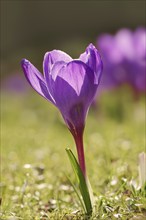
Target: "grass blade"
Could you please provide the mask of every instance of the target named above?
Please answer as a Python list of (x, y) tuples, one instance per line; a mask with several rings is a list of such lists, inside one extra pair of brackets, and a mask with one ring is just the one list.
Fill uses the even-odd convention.
[(85, 213), (86, 211), (86, 209), (81, 197), (80, 196), (76, 187), (73, 183), (69, 177), (69, 176), (66, 175), (66, 176), (68, 180), (72, 186), (77, 196), (82, 207), (84, 211)]
[(80, 192), (81, 194), (85, 205), (86, 211), (87, 214), (91, 214), (92, 212), (92, 206), (89, 192), (85, 177), (84, 176), (78, 163), (74, 155), (70, 149), (68, 148), (67, 147), (66, 151), (68, 155), (70, 161), (76, 177), (77, 181), (79, 185)]

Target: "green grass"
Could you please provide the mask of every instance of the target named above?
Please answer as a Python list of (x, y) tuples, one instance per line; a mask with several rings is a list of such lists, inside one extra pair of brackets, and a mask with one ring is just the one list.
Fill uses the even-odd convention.
[[(36, 94), (29, 93), (24, 95), (8, 94), (3, 94), (1, 99), (2, 107), (1, 111), (2, 115), (1, 142), (2, 146), (1, 151), (2, 156), (1, 169), (1, 219), (16, 220), (20, 219), (29, 220), (39, 220), (56, 219), (54, 220), (89, 219), (82, 212), (78, 199), (66, 176), (66, 173), (76, 185), (75, 178), (65, 150), (68, 146), (76, 154), (75, 144), (58, 111), (55, 107), (48, 103)], [(106, 219), (141, 220), (145, 219), (146, 213), (144, 189), (135, 189), (131, 183), (135, 181), (139, 185), (138, 168), (138, 154), (144, 150), (145, 146), (145, 126), (144, 122), (145, 118), (145, 108), (144, 97), (137, 102), (133, 101), (129, 91), (120, 91), (120, 93), (112, 92), (102, 95), (99, 101), (98, 109), (94, 108), (90, 110), (87, 120), (84, 138), (86, 161), (88, 175), (96, 198), (96, 203), (93, 215), (91, 219)]]

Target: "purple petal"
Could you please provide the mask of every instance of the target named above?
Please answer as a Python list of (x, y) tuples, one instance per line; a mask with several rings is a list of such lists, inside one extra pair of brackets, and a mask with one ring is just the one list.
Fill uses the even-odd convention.
[(66, 53), (59, 50), (54, 50), (50, 52), (48, 52), (45, 54), (43, 64), (45, 76), (49, 74), (54, 64), (57, 62), (63, 61), (63, 62), (67, 63), (73, 60), (72, 59), (67, 53), (66, 55)]
[(29, 83), (34, 89), (35, 90), (42, 96), (48, 100), (52, 102), (52, 100), (48, 92), (44, 79), (42, 75), (35, 66), (28, 61), (29, 60), (24, 59), (21, 61), (21, 65), (24, 72), (26, 78)]
[[(115, 63), (113, 64), (117, 63), (117, 64), (121, 62), (123, 58), (123, 56), (120, 52), (116, 44), (115, 40), (113, 36), (109, 34), (103, 34), (98, 38), (97, 43), (97, 45), (100, 51), (103, 61), (104, 65), (106, 62)], [(105, 64), (104, 67), (105, 69)]]
[[(58, 75), (60, 77), (66, 81), (75, 91), (78, 96), (80, 95), (81, 90), (84, 83), (85, 76), (88, 75), (89, 75), (89, 81), (91, 80), (94, 85), (94, 74), (91, 69), (82, 62), (77, 60), (75, 60), (69, 63), (61, 69)], [(90, 72), (90, 76), (89, 74)]]
[(140, 92), (145, 91), (146, 91), (146, 65), (144, 62), (143, 64), (138, 62), (136, 63), (134, 62), (131, 67), (129, 64), (128, 74), (129, 72), (128, 77), (129, 75), (128, 81), (129, 79), (129, 84), (134, 85), (132, 86)]
[(61, 67), (66, 63), (71, 61), (72, 59), (69, 55), (59, 50), (54, 50), (50, 52), (48, 52), (45, 54), (43, 63), (44, 75), (46, 83), (47, 88), (50, 94), (52, 93), (52, 79), (56, 78), (57, 75)]
[(94, 79), (95, 82), (98, 86), (101, 76), (101, 74), (103, 66), (102, 63), (101, 58), (97, 50), (93, 44), (89, 44), (89, 45), (86, 49), (86, 51), (82, 54), (80, 55), (79, 59), (82, 61), (92, 69), (92, 72), (93, 70), (95, 74)]
[(69, 63), (63, 66), (58, 73), (56, 79), (51, 81), (52, 83), (52, 95), (55, 101), (56, 105), (60, 110), (64, 118), (68, 125), (70, 124), (74, 127), (79, 127), (81, 124), (83, 127), (89, 105), (90, 106), (96, 92), (97, 86), (98, 85), (94, 83), (94, 74), (92, 70), (85, 64), (81, 61), (76, 60)]
[(53, 96), (53, 88), (54, 82), (61, 68), (65, 65), (67, 64), (62, 61), (59, 62), (56, 62), (53, 66), (50, 73), (47, 73), (49, 72), (45, 69), (47, 68), (44, 68), (44, 72), (46, 83), (46, 85), (50, 95), (54, 102), (55, 104), (55, 100)]
[(119, 51), (119, 53), (121, 53), (124, 57), (125, 58), (131, 60), (134, 58), (134, 52), (133, 37), (133, 33), (128, 29), (121, 29), (121, 30), (116, 33), (118, 34), (116, 34), (114, 39), (117, 47)]
[(146, 28), (139, 28), (135, 31), (134, 36), (134, 45), (136, 52), (135, 50), (135, 55), (136, 59), (140, 59), (144, 61), (145, 61), (146, 57)]

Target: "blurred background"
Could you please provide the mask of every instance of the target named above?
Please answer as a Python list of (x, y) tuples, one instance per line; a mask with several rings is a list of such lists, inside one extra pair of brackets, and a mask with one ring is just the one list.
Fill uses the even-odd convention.
[[(127, 219), (140, 219), (134, 216), (142, 210), (146, 213), (145, 209), (138, 197), (135, 190), (135, 206), (133, 200), (133, 185), (128, 184), (134, 179), (138, 182), (138, 172), (137, 163), (139, 153), (145, 150), (145, 122), (146, 118), (145, 109), (146, 73), (146, 1), (140, 0), (88, 0), (84, 1), (28, 0), (1, 0), (0, 14), (1, 18), (0, 46), (1, 54), (1, 104), (2, 127), (1, 131), (2, 147), (2, 185), (3, 193), (2, 204), (4, 208), (4, 219), (16, 219), (20, 217), (30, 220), (29, 213), (35, 220), (39, 214), (38, 219), (45, 219), (42, 207), (48, 207), (48, 199), (57, 199), (56, 205), (50, 210), (57, 210), (58, 204), (60, 209), (70, 206), (78, 210), (78, 202), (76, 206), (72, 197), (65, 199), (68, 194), (66, 190), (62, 193), (61, 183), (67, 183), (64, 173), (70, 169), (71, 177), (72, 171), (65, 151), (65, 147), (70, 147), (76, 152), (73, 139), (67, 130), (60, 113), (56, 108), (41, 97), (32, 89), (26, 80), (20, 65), (21, 60), (25, 58), (31, 61), (42, 73), (42, 63), (45, 52), (55, 49), (59, 49), (64, 51), (74, 58), (78, 58), (91, 41), (98, 49), (102, 57), (104, 67), (102, 80), (93, 104), (88, 114), (84, 138), (87, 165), (89, 176), (96, 195), (105, 195), (98, 205), (102, 204), (107, 215), (119, 212), (118, 207), (130, 215)], [(105, 210), (105, 196), (109, 197), (107, 204), (111, 209)], [(116, 218), (109, 215), (110, 220)], [(64, 211), (62, 220), (66, 216)], [(133, 210), (134, 217), (130, 216)], [(115, 209), (112, 208), (115, 202)], [(122, 201), (127, 201), (126, 205)]]
[(2, 0), (1, 3), (1, 70), (2, 78), (4, 78), (8, 75), (17, 74), (23, 75), (22, 71), (20, 67), (20, 62), (22, 58), (26, 58), (30, 60), (41, 70), (44, 53), (53, 49), (60, 49), (65, 51), (70, 54), (73, 58), (78, 57), (80, 53), (84, 51), (87, 45), (91, 42), (95, 44), (98, 36), (103, 33), (115, 33), (121, 28), (129, 28), (133, 30), (140, 26), (145, 26), (145, 1), (141, 0), (134, 1), (130, 0), (118, 1), (113, 0), (97, 1), (34, 1), (16, 1)]

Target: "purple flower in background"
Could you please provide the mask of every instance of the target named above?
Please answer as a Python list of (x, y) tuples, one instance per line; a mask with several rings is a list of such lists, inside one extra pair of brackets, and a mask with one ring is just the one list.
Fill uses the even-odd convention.
[(21, 95), (26, 93), (27, 92), (29, 88), (27, 82), (24, 82), (24, 76), (17, 73), (11, 73), (11, 74), (7, 76), (3, 79), (2, 80), (2, 88), (5, 92), (9, 92), (14, 93), (21, 94)]
[(67, 125), (75, 140), (78, 154), (79, 163), (84, 175), (86, 175), (86, 170), (85, 165), (83, 143), (83, 134), (85, 123), (86, 115), (96, 93), (97, 88), (101, 77), (102, 67), (102, 62), (98, 52), (96, 48), (91, 44), (90, 44), (84, 53), (80, 55), (79, 59), (73, 59), (65, 53), (59, 50), (55, 50), (46, 53), (44, 57), (43, 66), (44, 76), (37, 70), (35, 66), (25, 59), (22, 60), (22, 67), (27, 80), (30, 84), (39, 94), (52, 103), (59, 109)]
[(100, 36), (97, 41), (97, 47), (100, 51), (103, 59), (104, 65), (104, 71), (101, 84), (100, 84), (103, 89), (106, 89), (114, 87), (125, 84), (129, 84), (132, 88), (135, 94), (146, 91), (146, 28), (138, 28), (134, 33), (128, 29), (122, 29), (117, 32), (114, 36), (109, 34), (105, 34)]

